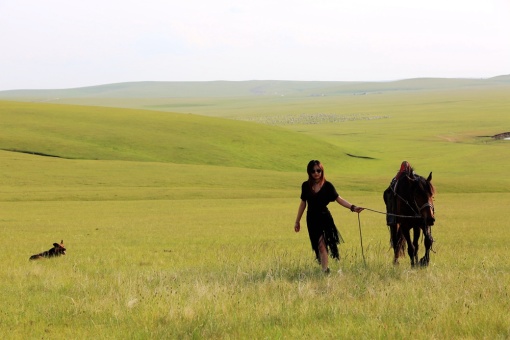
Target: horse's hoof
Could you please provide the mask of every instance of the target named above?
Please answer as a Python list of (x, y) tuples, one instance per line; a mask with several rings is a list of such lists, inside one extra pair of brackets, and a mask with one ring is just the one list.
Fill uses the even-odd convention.
[(423, 258), (421, 259), (420, 260), (420, 266), (425, 267), (429, 265), (429, 261), (427, 259)]

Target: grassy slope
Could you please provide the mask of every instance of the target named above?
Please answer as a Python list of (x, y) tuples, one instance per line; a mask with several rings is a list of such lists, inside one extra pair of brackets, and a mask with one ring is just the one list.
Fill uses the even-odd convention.
[(376, 160), (365, 162), (372, 173), (370, 177), (389, 172), (399, 160), (406, 159), (416, 166), (418, 171), (423, 174), (433, 170), (443, 190), (490, 191), (508, 191), (510, 184), (505, 172), (508, 167), (508, 141), (494, 141), (489, 136), (510, 130), (510, 117), (507, 113), (510, 108), (507, 98), (510, 93), (510, 87), (481, 90), (452, 90), (444, 92), (425, 92), (405, 94), (393, 94), (346, 98), (335, 106), (335, 102), (324, 103), (323, 109), (310, 108), (310, 112), (330, 112), (341, 115), (347, 115), (359, 112), (363, 113), (368, 117), (386, 117), (382, 119), (351, 121), (340, 123), (317, 125), (286, 125), (289, 129), (310, 135), (319, 136), (326, 142), (341, 146), (352, 153), (372, 157)]
[[(138, 99), (137, 106), (196, 113), (192, 115), (144, 111), (58, 105), (5, 102), (0, 106), (2, 118), (0, 148), (28, 150), (74, 158), (132, 160), (241, 167), (246, 168), (302, 172), (307, 161), (314, 158), (321, 159), (327, 167), (328, 174), (340, 179), (347, 188), (380, 191), (402, 159), (409, 159), (423, 175), (433, 170), (437, 183), (448, 192), (507, 191), (510, 185), (506, 171), (508, 142), (495, 141), (487, 137), (510, 129), (508, 96), (510, 87), (501, 81), (499, 85), (441, 90), (401, 91), (363, 95), (341, 95), (321, 97), (306, 96), (168, 99)], [(312, 125), (302, 119), (325, 115), (324, 121), (319, 120)], [(370, 160), (347, 157), (346, 153), (374, 158)], [(271, 124), (276, 118), (276, 127), (252, 123)], [(417, 87), (417, 79), (406, 81)]]
[(276, 170), (302, 170), (304, 162), (314, 155), (321, 154), (331, 158), (346, 159), (341, 149), (331, 145), (324, 149), (313, 137), (308, 137), (281, 128), (230, 120), (190, 115), (134, 110), (9, 102), (0, 102), (0, 114), (2, 118), (0, 145), (0, 149), (28, 151), (59, 156), (64, 158), (85, 159), (167, 162), (182, 164), (204, 164)]
[[(322, 124), (286, 124), (276, 128), (215, 118), (157, 112), (14, 103), (1, 103), (0, 143), (4, 146), (88, 159), (61, 159), (1, 151), (0, 228), (3, 232), (1, 257), (0, 288), (4, 309), (0, 317), (0, 334), (5, 338), (127, 338), (316, 338), (405, 338), (412, 332), (414, 338), (508, 338), (510, 330), (507, 316), (510, 272), (506, 207), (508, 200), (508, 144), (475, 137), (505, 130), (509, 125), (507, 91), (471, 92), (446, 92), (322, 98), (272, 98), (273, 102), (244, 99), (234, 103), (221, 98), (201, 107), (189, 100), (190, 108), (215, 111), (210, 114), (263, 122), (270, 116), (289, 116), (311, 113), (389, 115), (386, 119), (345, 121)], [(326, 163), (328, 175), (353, 203), (378, 208), (382, 206), (381, 193), (402, 157), (409, 157), (422, 172), (432, 168), (440, 191), (436, 199), (435, 253), (428, 270), (410, 270), (406, 259), (400, 267), (391, 267), (383, 216), (366, 212), (360, 215), (368, 267), (362, 266), (356, 215), (335, 206), (332, 212), (346, 241), (341, 247), (342, 259), (328, 278), (320, 275), (309, 248), (306, 232), (295, 235), (292, 230), (307, 151), (318, 155)], [(70, 250), (65, 258), (35, 263), (26, 261), (30, 254), (47, 249), (62, 237)], [(172, 148), (161, 147), (161, 141), (186, 143), (201, 155), (199, 165), (189, 153), (173, 154)], [(204, 164), (226, 155), (237, 156), (246, 163), (231, 166)], [(208, 145), (224, 143), (236, 137), (257, 146), (232, 143), (217, 154), (207, 152)], [(373, 156), (375, 160), (344, 158), (344, 151)], [(297, 149), (303, 157), (297, 160), (283, 153)], [(269, 154), (277, 150), (279, 161), (274, 165)], [(207, 144), (197, 140), (205, 132)], [(246, 149), (258, 156), (246, 157)], [(259, 145), (265, 137), (272, 143)], [(158, 129), (173, 132), (169, 137)]]
[(8, 202), (33, 201), (101, 201), (116, 200), (120, 201), (147, 200), (175, 200), (251, 198), (258, 197), (262, 198), (287, 197), (291, 195), (297, 195), (295, 186), (303, 177), (302, 173), (293, 173), (271, 170), (258, 170), (223, 166), (111, 160), (85, 160), (50, 158), (19, 153), (0, 151), (0, 161), (3, 165), (3, 175), (0, 179), (0, 201)]

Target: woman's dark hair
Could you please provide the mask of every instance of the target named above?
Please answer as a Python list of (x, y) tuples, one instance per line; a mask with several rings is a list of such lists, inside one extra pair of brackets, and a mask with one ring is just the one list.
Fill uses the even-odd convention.
[(320, 182), (321, 186), (325, 181), (325, 177), (324, 168), (322, 164), (319, 160), (312, 160), (308, 163), (307, 167), (308, 179), (310, 185), (312, 186), (315, 182), (315, 181), (312, 175), (313, 175), (314, 169), (316, 166), (320, 168), (321, 172)]

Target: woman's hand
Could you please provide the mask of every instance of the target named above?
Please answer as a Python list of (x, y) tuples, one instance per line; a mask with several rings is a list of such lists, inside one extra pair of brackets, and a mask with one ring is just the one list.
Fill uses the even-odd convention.
[(295, 222), (295, 224), (294, 229), (296, 233), (300, 231), (300, 222)]
[(365, 208), (354, 206), (356, 205), (351, 205), (350, 210), (353, 212), (359, 213), (363, 211), (364, 209)]

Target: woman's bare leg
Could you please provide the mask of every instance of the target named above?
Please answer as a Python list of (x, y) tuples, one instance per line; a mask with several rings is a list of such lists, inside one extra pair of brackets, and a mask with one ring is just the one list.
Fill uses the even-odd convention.
[(327, 248), (325, 244), (324, 238), (322, 235), (319, 240), (318, 248), (321, 261), (322, 269), (323, 271), (327, 271), (328, 269), (328, 255)]

